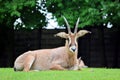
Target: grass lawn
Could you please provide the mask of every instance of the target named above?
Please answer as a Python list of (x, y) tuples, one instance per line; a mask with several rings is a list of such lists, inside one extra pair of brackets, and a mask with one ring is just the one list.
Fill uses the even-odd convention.
[(0, 80), (119, 80), (120, 78), (120, 69), (113, 69), (97, 68), (89, 68), (83, 69), (80, 71), (44, 71), (34, 72), (36, 71), (32, 72), (34, 71), (30, 72), (14, 72), (12, 68), (0, 68)]

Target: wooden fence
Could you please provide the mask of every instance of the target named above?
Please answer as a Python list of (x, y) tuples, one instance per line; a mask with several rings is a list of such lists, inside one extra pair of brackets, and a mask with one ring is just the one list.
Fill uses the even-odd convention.
[[(24, 52), (29, 50), (33, 50), (47, 48), (52, 48), (56, 47), (63, 46), (65, 42), (65, 40), (57, 37), (52, 36), (57, 33), (63, 31), (67, 31), (65, 30), (60, 30), (58, 29), (52, 30), (38, 29), (30, 31), (28, 30), (14, 30), (5, 28), (4, 30), (4, 28), (0, 30), (0, 55), (1, 53), (0, 60), (0, 67), (13, 67), (13, 65), (15, 58)], [(95, 28), (88, 28), (92, 33), (93, 34), (88, 34), (85, 36), (78, 39), (79, 47), (79, 53), (78, 57), (81, 56), (82, 58), (89, 67), (111, 67), (115, 68), (116, 67), (120, 67), (120, 40), (119, 36), (120, 34), (120, 30), (117, 28), (110, 29), (104, 28), (97, 28), (93, 27)]]

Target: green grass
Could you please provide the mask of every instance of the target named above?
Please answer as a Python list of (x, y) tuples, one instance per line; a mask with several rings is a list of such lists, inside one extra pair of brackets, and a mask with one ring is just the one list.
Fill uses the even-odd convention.
[(36, 71), (32, 72), (34, 71), (30, 72), (14, 72), (12, 68), (0, 68), (0, 80), (116, 80), (120, 79), (120, 69), (113, 69), (97, 68), (89, 68), (83, 69), (80, 71), (44, 71), (34, 72)]

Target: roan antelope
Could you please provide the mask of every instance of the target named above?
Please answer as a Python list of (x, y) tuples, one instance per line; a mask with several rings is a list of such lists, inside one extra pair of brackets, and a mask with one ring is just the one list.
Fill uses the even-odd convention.
[(65, 46), (51, 49), (44, 49), (38, 50), (28, 51), (24, 53), (17, 58), (14, 63), (14, 70), (17, 71), (23, 71), (38, 70), (38, 71), (41, 70), (78, 70), (79, 64), (79, 60), (77, 59), (78, 51), (78, 47), (77, 38), (81, 37), (88, 33), (92, 33), (90, 31), (84, 30), (80, 30), (77, 34), (77, 29), (79, 22), (79, 17), (78, 19), (76, 23), (76, 24), (75, 28), (74, 33), (72, 33), (69, 25), (65, 17), (63, 17), (66, 24), (68, 30), (68, 34), (64, 32), (57, 33), (55, 36), (58, 36), (62, 38), (65, 38), (66, 40)]

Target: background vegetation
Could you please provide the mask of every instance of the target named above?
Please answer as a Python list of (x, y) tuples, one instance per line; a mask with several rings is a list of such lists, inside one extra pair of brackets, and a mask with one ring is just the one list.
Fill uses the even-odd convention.
[(11, 0), (0, 0), (0, 26), (13, 28), (13, 25), (16, 19), (21, 18), (21, 19), (26, 26), (25, 27), (17, 26), (20, 30), (20, 28), (24, 28), (31, 29), (31, 27), (35, 28), (39, 28), (45, 26), (46, 24), (45, 15), (38, 10), (42, 10), (41, 5), (49, 11), (47, 12), (50, 12), (55, 15), (59, 23), (59, 25), (61, 25), (65, 22), (63, 22), (63, 18), (60, 16), (64, 16), (63, 15), (67, 18), (70, 23), (70, 25), (74, 25), (74, 24), (79, 16), (81, 21), (79, 27), (93, 26), (102, 25), (107, 25), (108, 21), (109, 22), (117, 27), (120, 26), (119, 22), (120, 18), (120, 4), (119, 0), (83, 0), (47, 0)]

